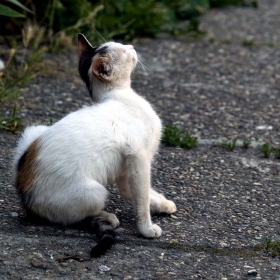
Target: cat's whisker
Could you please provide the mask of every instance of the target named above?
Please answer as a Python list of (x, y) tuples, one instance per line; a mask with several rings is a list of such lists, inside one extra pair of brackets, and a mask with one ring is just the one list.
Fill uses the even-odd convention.
[[(107, 42), (105, 38), (98, 32), (94, 26), (93, 27), (93, 28), (100, 37), (106, 42)], [(92, 25), (93, 25), (93, 24), (92, 23)]]
[(148, 73), (150, 72), (149, 68), (145, 65), (143, 61), (140, 61), (142, 60), (138, 58), (138, 61), (144, 71)]

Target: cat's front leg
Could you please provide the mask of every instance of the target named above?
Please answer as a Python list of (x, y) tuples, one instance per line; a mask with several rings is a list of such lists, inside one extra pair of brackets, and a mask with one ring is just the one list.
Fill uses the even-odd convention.
[(132, 202), (135, 210), (137, 227), (141, 234), (146, 237), (151, 238), (155, 238), (160, 236), (162, 232), (161, 228), (155, 224), (152, 224), (150, 213), (150, 181), (151, 163), (144, 154), (141, 153), (136, 155), (129, 155), (126, 160), (127, 171), (128, 181), (130, 187)]

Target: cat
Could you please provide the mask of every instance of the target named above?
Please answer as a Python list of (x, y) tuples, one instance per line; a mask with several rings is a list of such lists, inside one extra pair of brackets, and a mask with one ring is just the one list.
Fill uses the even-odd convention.
[[(69, 114), (51, 126), (35, 125), (27, 127), (18, 142), (15, 152), (14, 161), (15, 175), (15, 186), (26, 209), (31, 213), (55, 223), (72, 224), (89, 217), (96, 221), (102, 221), (110, 224), (113, 229), (119, 226), (119, 221), (116, 216), (103, 210), (109, 193), (105, 187), (109, 183), (116, 183), (122, 197), (132, 203), (135, 212), (137, 228), (142, 235), (148, 238), (158, 238), (162, 232), (161, 228), (151, 221), (150, 211), (172, 214), (176, 209), (175, 204), (151, 188), (151, 166), (153, 158), (158, 149), (161, 136), (161, 121), (149, 103), (131, 88), (131, 75), (138, 61), (137, 54), (133, 46), (112, 42), (107, 42), (94, 48), (83, 34), (78, 34), (79, 73), (85, 83), (93, 102), (92, 104)], [(98, 252), (93, 249), (91, 253), (94, 256), (102, 254), (110, 247), (115, 233), (106, 227), (104, 231), (107, 238), (103, 243), (98, 245)], [(93, 227), (103, 230), (101, 225), (94, 223)]]

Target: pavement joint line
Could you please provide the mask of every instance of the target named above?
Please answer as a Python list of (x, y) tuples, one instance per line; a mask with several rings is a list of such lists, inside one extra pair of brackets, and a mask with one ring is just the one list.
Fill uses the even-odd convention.
[[(231, 139), (228, 139), (224, 137), (225, 138), (222, 137), (215, 139), (198, 139), (198, 144), (202, 146), (210, 146), (218, 144), (218, 145), (222, 145), (223, 143), (223, 141), (231, 141)], [(264, 142), (255, 141), (251, 141), (250, 146), (247, 148), (258, 148), (264, 144)], [(245, 139), (243, 140), (237, 139), (235, 147), (244, 147), (244, 145), (243, 143)]]

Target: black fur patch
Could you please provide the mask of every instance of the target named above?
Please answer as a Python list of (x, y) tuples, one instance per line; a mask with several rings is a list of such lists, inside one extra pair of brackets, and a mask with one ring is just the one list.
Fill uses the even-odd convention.
[(88, 47), (87, 50), (83, 51), (83, 52), (80, 57), (79, 64), (79, 72), (82, 79), (85, 83), (89, 92), (91, 97), (93, 98), (93, 95), (90, 81), (88, 73), (91, 65), (92, 63), (92, 59), (95, 55), (99, 54), (100, 55), (106, 54), (108, 52), (108, 48), (109, 47), (105, 46), (100, 48), (94, 47)]
[[(20, 186), (19, 185), (19, 181), (17, 180), (16, 179), (15, 186), (21, 199), (22, 203), (24, 207), (29, 208), (27, 207), (31, 204), (32, 196), (32, 192), (28, 191), (21, 190)], [(20, 158), (17, 165), (17, 171), (18, 173), (21, 172), (24, 167), (25, 163), (26, 165), (26, 160), (28, 152), (28, 150), (26, 150), (22, 156)], [(27, 210), (28, 212), (28, 209)]]
[(24, 166), (26, 162), (27, 153), (27, 149), (22, 156), (20, 158), (17, 165), (17, 172), (20, 172)]
[(95, 258), (105, 254), (112, 246), (115, 243), (116, 235), (114, 228), (110, 225), (100, 222), (92, 221), (90, 225), (90, 230), (96, 234), (97, 236), (98, 242), (96, 246), (92, 248), (91, 252), (91, 256)]

